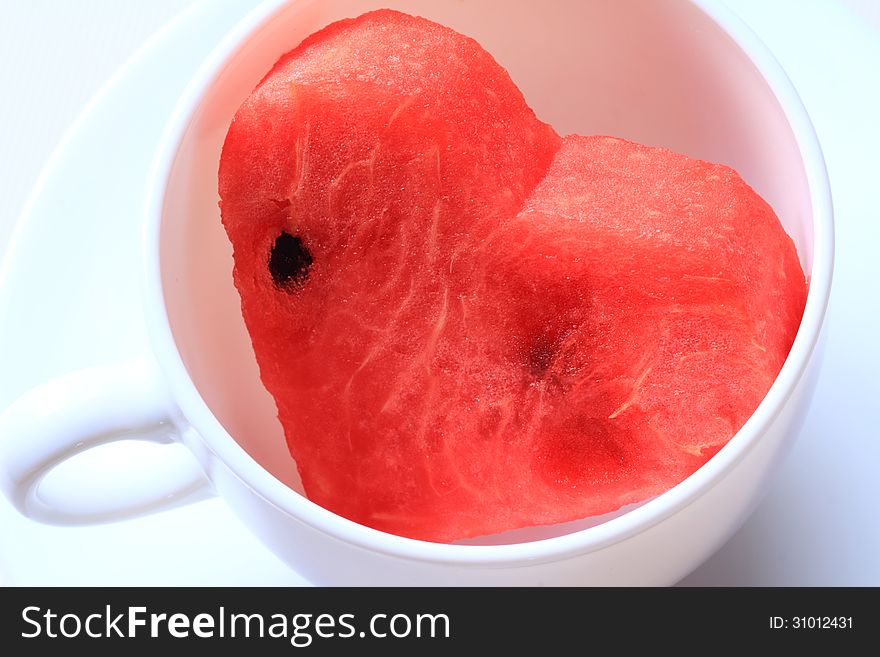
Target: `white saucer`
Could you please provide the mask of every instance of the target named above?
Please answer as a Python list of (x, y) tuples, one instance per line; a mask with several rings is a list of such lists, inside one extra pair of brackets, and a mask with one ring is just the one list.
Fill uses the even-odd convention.
[[(828, 162), (838, 221), (838, 257), (825, 366), (803, 433), (764, 502), (744, 527), (722, 550), (683, 582), (697, 585), (880, 585), (880, 439), (876, 419), (880, 357), (880, 310), (876, 302), (877, 259), (874, 253), (880, 241), (880, 214), (876, 209), (876, 153), (880, 152), (880, 38), (834, 4), (732, 0), (728, 3), (758, 32), (788, 70), (814, 120)], [(49, 164), (12, 240), (0, 285), (0, 408), (31, 386), (68, 370), (137, 356), (148, 347), (138, 297), (140, 220), (146, 170), (165, 120), (188, 79), (206, 53), (253, 2), (203, 3), (171, 24), (116, 75), (77, 122)], [(63, 528), (40, 525), (20, 517), (4, 499), (0, 501), (0, 583), (30, 585), (298, 585), (307, 583), (265, 549), (218, 499), (126, 522), (92, 527)], [(124, 446), (99, 458), (103, 466), (147, 468), (155, 452)], [(803, 35), (821, 35), (826, 39), (821, 47)]]

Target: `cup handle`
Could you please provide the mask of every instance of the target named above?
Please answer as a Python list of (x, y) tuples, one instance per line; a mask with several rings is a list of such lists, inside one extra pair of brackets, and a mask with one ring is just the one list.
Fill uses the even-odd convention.
[(25, 393), (0, 415), (0, 488), (23, 515), (48, 524), (80, 525), (116, 521), (204, 499), (214, 493), (210, 483), (194, 457), (169, 459), (164, 470), (139, 485), (134, 477), (113, 494), (100, 494), (100, 479), (91, 477), (60, 477), (62, 485), (51, 486), (52, 492), (41, 491), (42, 480), (57, 466), (74, 455), (100, 445), (121, 440), (144, 440), (159, 443), (180, 442), (180, 432), (172, 421), (170, 409), (174, 408), (156, 365), (152, 360), (139, 360), (86, 369), (60, 376)]

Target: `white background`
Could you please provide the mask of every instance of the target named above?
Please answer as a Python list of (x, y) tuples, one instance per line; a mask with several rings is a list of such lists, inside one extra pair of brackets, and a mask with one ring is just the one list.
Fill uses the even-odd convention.
[[(732, 585), (880, 585), (880, 433), (870, 410), (878, 407), (878, 321), (875, 256), (880, 218), (876, 197), (880, 181), (880, 128), (880, 0), (732, 1), (728, 3), (756, 30), (786, 67), (814, 120), (828, 163), (835, 203), (838, 237), (838, 263), (826, 364), (813, 408), (797, 444), (761, 507), (738, 535), (684, 583)], [(32, 185), (64, 133), (100, 87), (163, 23), (195, 4), (193, 0), (0, 0), (0, 259)], [(254, 540), (218, 500), (111, 528), (62, 529), (41, 527), (17, 517), (5, 501), (0, 499), (0, 584), (198, 584), (301, 584), (301, 580)], [(17, 376), (0, 363), (0, 377)], [(204, 549), (211, 541), (217, 547), (207, 556)]]

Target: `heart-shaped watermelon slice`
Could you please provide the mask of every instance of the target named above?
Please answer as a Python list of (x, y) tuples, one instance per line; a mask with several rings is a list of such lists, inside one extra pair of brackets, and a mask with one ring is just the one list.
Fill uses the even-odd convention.
[(508, 75), (474, 40), (425, 19), (385, 10), (329, 25), (282, 58), (238, 110), (225, 141), (219, 172), (222, 219), (234, 249), (234, 278), (264, 384), (275, 399), (288, 444), (309, 498), (344, 517), (388, 532), (436, 542), (603, 514), (665, 491), (697, 469), (732, 437), (764, 397), (787, 355), (802, 316), (807, 286), (794, 247), (768, 205), (730, 168), (609, 137), (561, 137), (537, 119)]

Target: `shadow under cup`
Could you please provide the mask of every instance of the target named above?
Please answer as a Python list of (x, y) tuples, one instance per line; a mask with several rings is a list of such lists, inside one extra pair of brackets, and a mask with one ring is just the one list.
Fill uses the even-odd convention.
[[(559, 133), (602, 134), (622, 137), (731, 166), (770, 203), (795, 242), (805, 271), (811, 272), (813, 245), (811, 197), (801, 153), (785, 114), (771, 88), (739, 45), (696, 5), (686, 2), (535, 2), (518, 0), (500, 4), (491, 0), (425, 3), (414, 1), (321, 0), (289, 3), (264, 22), (237, 48), (204, 90), (180, 142), (167, 184), (160, 230), (160, 266), (164, 300), (173, 337), (188, 373), (206, 405), (229, 434), (263, 468), (299, 494), (303, 488), (288, 450), (273, 399), (263, 387), (232, 279), (232, 253), (218, 210), (217, 173), (222, 144), (235, 110), (280, 56), (329, 22), (384, 6), (425, 16), (473, 37), (506, 68), (539, 118), (552, 124)], [(551, 527), (530, 528), (466, 542), (473, 544), (513, 543), (551, 537), (589, 527), (607, 519), (602, 517)]]

